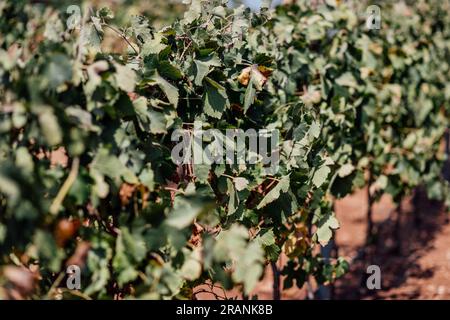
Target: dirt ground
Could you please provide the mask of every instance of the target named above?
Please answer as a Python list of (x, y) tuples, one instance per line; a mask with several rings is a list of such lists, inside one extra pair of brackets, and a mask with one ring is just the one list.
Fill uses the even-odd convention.
[[(370, 247), (365, 245), (366, 230), (367, 190), (361, 190), (339, 201), (336, 204), (336, 210), (341, 226), (336, 235), (336, 243), (339, 256), (344, 256), (351, 265), (350, 271), (331, 288), (331, 299), (450, 299), (450, 229), (449, 216), (439, 203), (431, 202), (419, 191), (415, 197), (411, 197), (402, 202), (401, 227), (396, 229), (395, 223), (397, 216), (396, 207), (388, 196), (384, 196), (379, 202), (374, 205), (373, 216), (378, 236)], [(271, 269), (267, 268), (264, 278), (253, 292), (261, 299), (272, 299), (273, 278)], [(366, 286), (366, 270), (369, 265), (379, 265), (381, 272), (381, 290), (368, 290)], [(313, 296), (316, 286), (312, 283), (309, 291), (306, 285), (303, 289), (292, 288), (282, 292), (282, 299), (297, 299), (318, 298)], [(215, 297), (210, 294), (202, 293), (197, 295), (197, 299), (211, 299)], [(234, 291), (225, 293), (228, 298), (239, 298)], [(278, 263), (279, 267), (283, 265), (286, 259), (282, 257)], [(223, 295), (223, 291), (215, 289), (218, 293)], [(394, 230), (401, 230), (397, 234)]]
[[(334, 299), (450, 299), (450, 227), (448, 214), (439, 203), (430, 201), (420, 192), (413, 198), (406, 199), (402, 204), (402, 213), (399, 241), (392, 236), (395, 232), (396, 208), (388, 196), (383, 197), (374, 207), (374, 216), (379, 235), (374, 245), (366, 248), (366, 255), (357, 257), (364, 247), (365, 237), (365, 214), (367, 206), (366, 192), (362, 190), (351, 196), (338, 202), (336, 210), (338, 217), (341, 222), (341, 227), (336, 236), (340, 255), (345, 257), (350, 261), (354, 259), (349, 273), (336, 283)], [(381, 268), (382, 283), (381, 290), (367, 290), (363, 276), (366, 272), (367, 265), (376, 264)], [(400, 248), (395, 247), (398, 243), (402, 244)]]

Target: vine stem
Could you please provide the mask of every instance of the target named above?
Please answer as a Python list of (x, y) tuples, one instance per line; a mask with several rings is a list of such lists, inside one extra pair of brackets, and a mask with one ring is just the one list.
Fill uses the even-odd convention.
[(443, 172), (443, 176), (445, 180), (450, 181), (450, 128), (447, 128), (445, 131), (444, 135), (445, 147), (445, 154), (447, 158), (445, 162), (444, 163)]
[(280, 279), (280, 273), (277, 266), (276, 261), (271, 261), (271, 265), (273, 274), (273, 300), (280, 300), (281, 298)]
[(113, 31), (121, 37), (133, 50), (136, 54), (137, 55), (139, 55), (139, 53), (134, 47), (131, 43), (122, 32), (121, 32), (117, 29), (105, 23), (103, 23), (102, 26), (106, 27)]
[(227, 300), (226, 297), (220, 295), (212, 291), (209, 291), (205, 289), (199, 289), (192, 294), (195, 296), (201, 293), (205, 293), (213, 295), (216, 299), (217, 300)]
[(54, 215), (56, 215), (58, 212), (63, 201), (71, 187), (75, 181), (78, 174), (79, 168), (79, 158), (77, 157), (73, 159), (71, 169), (67, 178), (52, 203), (50, 207), (50, 213)]
[[(334, 239), (331, 239), (328, 244), (320, 248), (320, 250), (326, 264), (330, 263), (330, 261), (336, 261), (338, 256), (337, 253), (337, 245)], [(335, 285), (332, 280), (328, 285), (320, 284), (316, 292), (317, 296), (322, 300), (331, 300), (334, 294)], [(332, 212), (336, 214), (336, 203), (333, 199), (332, 206)], [(334, 253), (334, 257), (332, 256)]]
[(401, 198), (397, 207), (397, 218), (396, 216), (394, 235), (396, 243), (395, 248), (397, 252), (397, 253), (401, 254), (402, 252), (402, 241), (401, 230), (403, 211), (402, 204), (402, 200)]
[(176, 192), (184, 194), (186, 193), (182, 190), (177, 189), (168, 187), (164, 187), (165, 190), (170, 191)]
[(92, 298), (85, 294), (79, 291), (75, 290), (72, 290), (63, 288), (61, 289), (63, 292), (67, 292), (75, 296), (77, 296), (85, 300), (93, 300)]
[(59, 285), (64, 278), (65, 276), (64, 272), (60, 272), (57, 277), (56, 279), (47, 293), (47, 298), (50, 298), (53, 293)]
[[(414, 224), (416, 228), (420, 228), (422, 221), (421, 214), (420, 210), (421, 210), (420, 204), (421, 196), (421, 192), (422, 192), (420, 188), (415, 188), (412, 200), (413, 208), (413, 216)], [(448, 163), (444, 165), (448, 166)], [(449, 178), (444, 178), (447, 179)]]
[(450, 156), (450, 128), (447, 128), (445, 131), (444, 138), (445, 136), (445, 152), (447, 156)]
[(190, 41), (187, 46), (185, 46), (183, 51), (180, 57), (180, 60), (182, 60), (187, 51), (190, 47), (192, 45), (192, 41)]
[(367, 228), (366, 243), (369, 244), (371, 243), (373, 234), (373, 219), (372, 214), (373, 198), (371, 194), (370, 189), (372, 182), (373, 177), (372, 174), (371, 170), (369, 168), (369, 176), (367, 190), (367, 206), (368, 204), (367, 213)]
[(234, 180), (236, 177), (231, 176), (226, 174), (221, 174), (221, 175), (230, 179)]
[(270, 188), (277, 182), (274, 180), (272, 180), (266, 188), (266, 190), (270, 190)]

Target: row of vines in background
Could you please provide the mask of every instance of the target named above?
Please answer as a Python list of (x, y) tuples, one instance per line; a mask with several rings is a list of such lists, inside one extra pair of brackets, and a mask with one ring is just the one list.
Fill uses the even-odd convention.
[[(431, 198), (449, 202), (448, 184), (440, 175), (446, 158), (441, 142), (448, 126), (450, 40), (449, 1), (383, 2), (381, 30), (366, 30), (365, 20), (366, 3), (333, 1), (321, 3), (302, 1), (255, 13), (243, 7), (229, 8), (224, 1), (189, 0), (183, 19), (170, 23), (149, 21), (145, 16), (119, 14), (125, 5), (111, 9), (81, 6), (81, 28), (70, 30), (65, 26), (68, 18), (64, 7), (25, 1), (3, 1), (0, 5), (0, 293), (1, 298), (166, 298), (195, 299), (195, 288), (208, 282), (226, 289), (237, 288), (248, 298), (270, 263), (275, 274), (274, 297), (279, 297), (279, 275), (285, 275), (281, 288), (300, 287), (313, 278), (319, 284), (332, 283), (349, 269), (344, 258), (329, 259), (320, 255), (320, 247), (330, 242), (339, 223), (333, 211), (333, 201), (366, 186), (368, 191), (368, 243), (374, 239), (370, 205), (387, 192), (397, 204), (421, 185)], [(195, 121), (201, 121), (206, 129), (275, 129), (280, 131), (280, 162), (277, 174), (265, 175), (261, 164), (174, 164), (171, 158), (173, 130), (190, 129)], [(79, 291), (65, 287), (66, 266), (80, 265), (83, 283)], [(289, 259), (284, 267), (276, 264), (282, 254)]]

